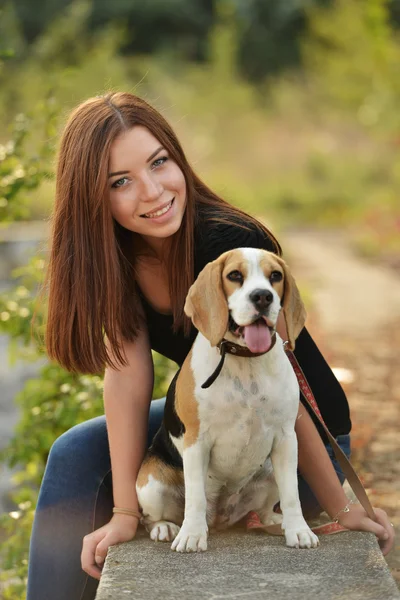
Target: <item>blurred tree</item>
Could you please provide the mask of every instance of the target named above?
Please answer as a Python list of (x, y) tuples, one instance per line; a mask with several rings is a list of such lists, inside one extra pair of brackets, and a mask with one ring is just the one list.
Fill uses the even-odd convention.
[[(86, 32), (90, 36), (99, 29), (113, 22), (123, 26), (128, 32), (127, 40), (122, 41), (122, 50), (126, 53), (149, 53), (166, 50), (175, 52), (185, 60), (205, 60), (207, 52), (207, 37), (214, 20), (214, 0), (149, 0), (145, 2), (137, 0), (115, 0), (111, 3), (107, 0), (92, 0), (90, 14), (87, 23)], [(22, 34), (28, 44), (33, 43), (49, 26), (52, 22), (67, 11), (73, 0), (42, 0), (35, 2), (28, 0), (10, 0), (8, 4), (12, 5), (19, 21)], [(7, 3), (3, 0), (0, 6)]]
[(400, 27), (400, 0), (390, 0), (388, 4), (388, 6), (392, 23), (397, 27)]
[(187, 60), (204, 60), (207, 55), (207, 38), (215, 18), (215, 9), (213, 0), (158, 0), (148, 0), (144, 2), (140, 0), (115, 0), (111, 3), (107, 0), (93, 0), (92, 13), (89, 22), (89, 28), (97, 28), (105, 25), (112, 21), (122, 22), (127, 32), (127, 39), (123, 42), (122, 50), (125, 54), (163, 52), (173, 53)]
[[(72, 0), (40, 0), (33, 2), (30, 0), (11, 0), (10, 4), (12, 5), (17, 16), (20, 24), (21, 31), (25, 39), (28, 44), (32, 43), (50, 24), (52, 20), (56, 18), (62, 11), (70, 5)], [(8, 3), (3, 0), (4, 4)]]
[[(323, 5), (333, 0), (247, 0), (167, 0), (147, 0), (143, 2), (139, 0), (91, 0), (84, 32), (89, 40), (100, 29), (115, 23), (126, 33), (121, 36), (121, 52), (125, 54), (169, 53), (190, 61), (203, 61), (209, 58), (209, 35), (214, 25), (218, 23), (220, 15), (229, 7), (240, 31), (237, 58), (241, 70), (246, 78), (257, 81), (284, 68), (300, 65), (299, 39), (307, 27), (306, 9), (311, 5)], [(0, 0), (0, 8), (2, 4), (13, 7), (21, 33), (28, 47), (50, 27), (53, 22), (69, 12), (71, 4), (81, 5), (80, 0), (42, 0), (35, 2), (28, 0)]]
[(299, 34), (304, 30), (306, 23), (304, 7), (305, 3), (297, 0), (288, 0), (284, 3), (277, 0), (252, 0), (247, 3), (237, 0), (237, 11), (240, 19), (241, 29), (240, 41), (238, 51), (238, 60), (241, 71), (246, 78), (257, 81), (269, 74), (273, 74), (285, 67), (299, 65), (300, 61), (300, 56), (298, 40)]
[(307, 34), (308, 22), (308, 10), (314, 6), (326, 6), (332, 4), (335, 0), (287, 0), (283, 2), (279, 0), (250, 0), (246, 3), (241, 0), (233, 0), (236, 8), (241, 31), (238, 52), (238, 65), (243, 76), (255, 82), (262, 80), (269, 75), (273, 75), (287, 68), (298, 68), (301, 64), (301, 38)]
[(400, 97), (400, 84), (398, 76), (400, 57), (400, 47), (390, 21), (389, 4), (387, 0), (337, 0), (330, 9), (313, 8), (309, 13), (309, 34), (303, 44), (303, 62), (306, 67), (308, 80), (312, 84), (316, 110), (319, 103), (324, 111), (328, 105), (336, 112), (349, 114), (365, 127), (395, 132), (399, 132), (400, 126), (398, 108)]
[[(338, 5), (338, 0), (218, 0), (148, 0), (112, 0), (92, 0), (88, 3), (77, 0), (0, 0), (0, 6), (13, 7), (21, 34), (29, 48), (56, 20), (70, 12), (71, 4), (76, 5), (77, 13), (81, 4), (88, 4), (83, 36), (75, 40), (88, 43), (98, 31), (109, 25), (117, 25), (125, 32), (120, 37), (120, 51), (125, 55), (140, 54), (166, 53), (190, 61), (204, 61), (209, 59), (210, 32), (228, 8), (238, 29), (237, 65), (245, 78), (257, 82), (284, 69), (302, 66), (301, 39), (308, 34), (309, 21), (308, 16), (310, 8)], [(390, 9), (391, 24), (400, 24), (400, 0), (384, 0)], [(65, 57), (73, 59), (76, 53), (65, 48)]]

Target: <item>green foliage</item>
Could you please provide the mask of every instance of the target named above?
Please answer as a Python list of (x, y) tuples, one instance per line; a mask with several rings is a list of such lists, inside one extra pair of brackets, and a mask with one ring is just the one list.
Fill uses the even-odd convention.
[[(300, 36), (306, 28), (306, 9), (311, 2), (300, 2), (296, 0), (287, 0), (283, 2), (279, 0), (254, 0), (244, 3), (238, 0), (237, 5), (241, 34), (238, 49), (238, 65), (243, 76), (253, 81), (258, 82), (287, 68), (299, 67), (301, 61), (300, 46)], [(315, 0), (310, 4), (316, 4)]]
[(24, 220), (30, 217), (28, 205), (29, 193), (38, 188), (45, 178), (50, 178), (49, 161), (52, 155), (52, 149), (48, 140), (54, 133), (54, 120), (55, 112), (52, 99), (49, 99), (41, 110), (44, 123), (41, 145), (35, 151), (27, 155), (26, 146), (30, 134), (31, 118), (27, 115), (21, 113), (16, 116), (13, 125), (12, 138), (5, 144), (0, 146), (0, 222), (11, 222), (15, 220)]
[(181, 59), (188, 60), (204, 60), (207, 56), (207, 39), (215, 17), (215, 10), (214, 3), (207, 0), (170, 0), (166, 2), (162, 0), (147, 0), (147, 2), (127, 2), (123, 0), (115, 0), (111, 3), (105, 0), (94, 0), (89, 24), (91, 28), (101, 27), (111, 22), (117, 23), (123, 21), (126, 27), (126, 36), (121, 46), (121, 51), (125, 54), (131, 55), (140, 54), (172, 54)]
[[(103, 0), (79, 1), (54, 0), (42, 2), (41, 11), (32, 0), (9, 0), (7, 7), (13, 18), (21, 40), (18, 46), (23, 56), (31, 53), (38, 40), (58, 23), (85, 6), (86, 17), (82, 24), (82, 34), (75, 38), (76, 46), (68, 44), (64, 48), (66, 58), (73, 62), (77, 51), (82, 44), (92, 44), (101, 30), (108, 26), (120, 28), (124, 24), (124, 34), (119, 40), (118, 51), (126, 56), (149, 55), (167, 55), (179, 60), (204, 62), (209, 60), (210, 40), (214, 28), (228, 15), (239, 33), (237, 51), (235, 55), (235, 65), (245, 79), (260, 83), (264, 78), (301, 65), (300, 41), (308, 29), (308, 11), (310, 7), (334, 4), (332, 0), (252, 0), (179, 0), (149, 0), (145, 2), (120, 0), (109, 1)], [(394, 0), (392, 14), (395, 23), (397, 0)], [(61, 34), (59, 48), (64, 44), (65, 38)]]
[[(28, 553), (30, 533), (32, 527), (34, 512), (33, 506), (36, 501), (36, 495), (30, 488), (26, 488), (14, 494), (14, 500), (17, 504), (16, 509), (10, 513), (0, 515), (0, 530), (6, 538), (6, 542), (2, 545), (1, 554), (1, 561), (2, 571), (0, 574), (0, 582), (1, 596), (2, 600), (23, 600), (25, 597), (27, 577)], [(18, 503), (18, 496), (23, 496), (24, 500)]]
[(309, 35), (303, 43), (304, 61), (314, 96), (314, 109), (320, 104), (325, 108), (328, 104), (338, 115), (345, 112), (358, 120), (361, 125), (370, 128), (383, 128), (387, 131), (397, 131), (400, 125), (398, 107), (400, 96), (400, 81), (398, 75), (398, 67), (400, 59), (400, 48), (396, 34), (391, 27), (387, 0), (369, 0), (362, 2), (355, 0), (338, 0), (333, 7), (325, 9), (315, 9), (309, 13)]

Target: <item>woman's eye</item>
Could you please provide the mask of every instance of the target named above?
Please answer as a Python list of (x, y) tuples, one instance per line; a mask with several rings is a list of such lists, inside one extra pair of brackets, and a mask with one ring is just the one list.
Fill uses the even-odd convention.
[(152, 163), (152, 167), (155, 168), (159, 167), (160, 166), (165, 163), (168, 159), (168, 157), (167, 156), (163, 156), (157, 159)]
[(273, 271), (270, 276), (270, 281), (273, 283), (281, 281), (283, 277), (281, 272), (277, 271)]
[(114, 188), (118, 188), (124, 185), (126, 184), (124, 183), (128, 181), (128, 178), (126, 177), (124, 177), (114, 182), (111, 187)]
[(237, 270), (234, 270), (227, 275), (227, 277), (230, 281), (239, 282), (243, 282), (243, 276), (241, 272)]

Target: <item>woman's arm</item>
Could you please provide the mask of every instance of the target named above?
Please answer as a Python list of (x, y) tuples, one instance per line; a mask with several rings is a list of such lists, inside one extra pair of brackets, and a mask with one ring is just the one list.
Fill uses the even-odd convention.
[[(315, 426), (304, 406), (300, 402), (298, 416), (295, 427), (298, 443), (298, 467), (304, 478), (310, 486), (320, 505), (332, 518), (348, 504), (348, 499), (344, 492), (325, 447)], [(349, 512), (341, 513), (339, 517), (340, 524), (349, 529), (373, 532), (378, 537), (384, 556), (390, 551), (394, 543), (394, 530), (385, 511), (374, 507), (377, 522), (372, 521), (360, 504), (351, 504)], [(284, 318), (281, 312), (278, 319), (277, 330), (282, 339), (287, 340), (287, 335)]]
[[(311, 418), (304, 407), (300, 403), (299, 414), (295, 427), (298, 443), (298, 468), (304, 478), (310, 486), (320, 505), (328, 514), (332, 518), (347, 505), (349, 501), (337, 476), (325, 447)], [(384, 555), (388, 553), (394, 544), (394, 530), (387, 515), (382, 509), (374, 508), (376, 521), (371, 520), (362, 506), (357, 503), (349, 506), (349, 512), (341, 513), (338, 518), (340, 524), (349, 529), (373, 532), (381, 543), (381, 548)]]
[(298, 465), (299, 471), (312, 489), (321, 507), (332, 517), (336, 515), (349, 502), (343, 489), (321, 438), (312, 420), (304, 406), (300, 402), (298, 416), (295, 426), (298, 444)]
[(147, 333), (142, 331), (134, 342), (124, 343), (124, 348), (128, 364), (117, 371), (110, 369), (106, 370), (104, 381), (104, 401), (112, 469), (114, 505), (123, 508), (138, 509), (136, 490), (136, 479), (145, 451), (149, 408), (153, 387), (153, 363)]
[[(114, 507), (138, 510), (138, 503), (136, 491), (136, 479), (145, 452), (147, 433), (148, 416), (153, 386), (153, 364), (147, 332), (142, 330), (134, 342), (125, 342), (123, 347), (128, 364), (117, 370), (107, 368), (104, 380), (104, 400), (112, 470)], [(134, 516), (119, 513), (113, 515), (111, 521), (84, 538), (81, 559), (82, 569), (93, 577), (99, 579), (101, 571), (109, 546), (134, 539), (139, 520)]]

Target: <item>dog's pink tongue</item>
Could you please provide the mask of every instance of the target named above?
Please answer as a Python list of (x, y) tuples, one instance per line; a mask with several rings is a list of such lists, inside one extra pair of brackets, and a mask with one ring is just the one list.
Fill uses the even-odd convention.
[(260, 320), (255, 323), (244, 327), (244, 338), (247, 346), (251, 352), (267, 352), (271, 345), (271, 334), (269, 329), (265, 322)]

